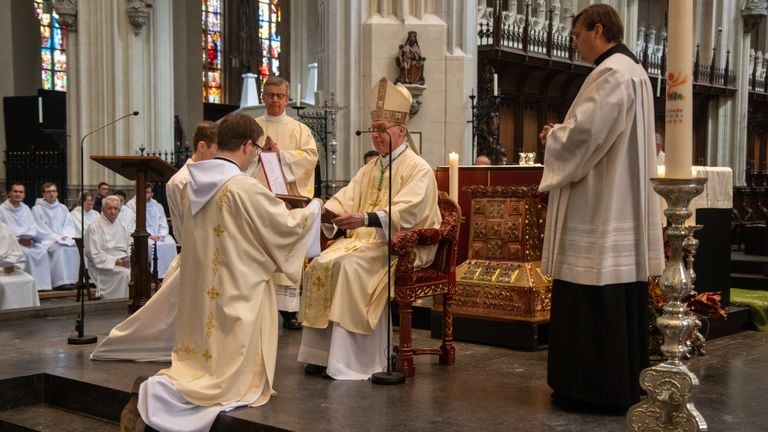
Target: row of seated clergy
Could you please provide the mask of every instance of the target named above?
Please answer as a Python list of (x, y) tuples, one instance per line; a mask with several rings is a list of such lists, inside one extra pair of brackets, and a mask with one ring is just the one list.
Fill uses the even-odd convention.
[(39, 306), (39, 299), (34, 280), (31, 275), (23, 271), (24, 261), (24, 254), (13, 232), (7, 224), (0, 222), (0, 310), (5, 309)]
[[(157, 247), (157, 273), (159, 279), (163, 279), (171, 263), (177, 254), (177, 248), (176, 241), (170, 233), (166, 214), (162, 205), (152, 198), (153, 194), (153, 185), (148, 183), (145, 190), (146, 194), (146, 230), (150, 235), (148, 240), (150, 254), (152, 254), (155, 243)], [(136, 203), (135, 197), (126, 203), (125, 207), (133, 211), (134, 215), (136, 211)]]
[[(42, 228), (38, 224), (32, 210), (23, 202), (25, 195), (25, 189), (24, 184), (12, 184), (7, 200), (0, 205), (0, 220), (8, 224), (23, 252), (26, 260), (25, 271), (33, 276), (37, 290), (50, 290), (55, 286), (73, 284), (77, 281), (78, 253), (71, 238), (65, 238), (71, 228), (67, 228), (68, 216), (65, 207), (57, 207), (54, 194), (53, 204), (46, 201), (48, 208), (42, 209), (43, 205), (38, 203), (42, 210), (35, 211), (50, 224)], [(75, 257), (71, 270), (67, 269), (71, 255)], [(55, 230), (60, 230), (59, 225), (64, 227), (61, 232), (53, 233), (55, 224)], [(69, 254), (70, 247), (74, 251), (74, 255)]]

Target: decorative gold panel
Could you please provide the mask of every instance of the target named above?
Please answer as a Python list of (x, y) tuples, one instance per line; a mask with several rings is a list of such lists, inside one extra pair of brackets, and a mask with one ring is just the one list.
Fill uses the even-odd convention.
[(540, 260), (544, 227), (545, 207), (537, 190), (537, 186), (470, 186), (462, 188), (472, 199), (470, 222), (471, 229), (469, 242), (470, 248), (468, 252), (469, 259), (481, 259), (530, 262)]

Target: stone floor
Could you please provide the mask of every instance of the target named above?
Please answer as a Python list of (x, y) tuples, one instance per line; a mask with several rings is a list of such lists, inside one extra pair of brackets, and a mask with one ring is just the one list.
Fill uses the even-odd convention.
[[(287, 331), (281, 333), (275, 387), (278, 393), (265, 407), (236, 409), (228, 415), (260, 425), (247, 430), (336, 431), (621, 431), (627, 430), (625, 416), (598, 415), (562, 411), (550, 403), (550, 391), (546, 384), (546, 351), (526, 352), (459, 342), (457, 346), (457, 364), (450, 367), (438, 366), (433, 358), (418, 357), (416, 377), (400, 386), (379, 386), (366, 382), (340, 382), (304, 375), (302, 365), (295, 361), (301, 332)], [(748, 331), (707, 342), (707, 356), (694, 358), (688, 365), (701, 381), (694, 394), (694, 403), (708, 423), (710, 431), (766, 431), (768, 399), (768, 333)], [(0, 380), (43, 372), (128, 392), (135, 376), (152, 374), (167, 365), (162, 363), (102, 362), (89, 361), (88, 356), (93, 346), (68, 345), (67, 340), (74, 323), (72, 315), (41, 318), (0, 321)], [(98, 335), (100, 339), (125, 316), (123, 309), (92, 312), (86, 324), (87, 333)], [(427, 342), (427, 331), (416, 331), (414, 338), (416, 344)]]

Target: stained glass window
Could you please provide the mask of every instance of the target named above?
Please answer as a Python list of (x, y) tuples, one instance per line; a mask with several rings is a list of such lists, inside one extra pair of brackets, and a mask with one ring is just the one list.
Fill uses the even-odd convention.
[(262, 63), (259, 67), (259, 72), (262, 82), (270, 75), (280, 75), (280, 70), (279, 57), (281, 50), (281, 37), (279, 32), (281, 17), (281, 10), (279, 4), (279, 0), (259, 0), (259, 37), (262, 53)]
[(41, 47), (41, 66), (42, 88), (48, 90), (53, 90), (66, 91), (67, 81), (67, 66), (66, 49), (67, 35), (66, 28), (61, 28), (58, 16), (51, 6), (52, 2), (35, 1), (35, 13), (40, 23)]
[(222, 56), (222, 30), (221, 26), (222, 20), (222, 0), (202, 0), (202, 52), (203, 74), (202, 78), (203, 84), (203, 102), (222, 103), (222, 64), (221, 60)]

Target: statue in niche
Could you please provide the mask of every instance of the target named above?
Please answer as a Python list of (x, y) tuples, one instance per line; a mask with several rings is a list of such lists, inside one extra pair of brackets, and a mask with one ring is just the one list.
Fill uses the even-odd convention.
[(400, 74), (394, 83), (425, 85), (424, 72), (424, 67), (425, 57), (421, 56), (421, 51), (417, 39), (417, 32), (413, 31), (409, 31), (407, 39), (405, 43), (399, 46), (399, 51), (396, 63), (400, 71)]

